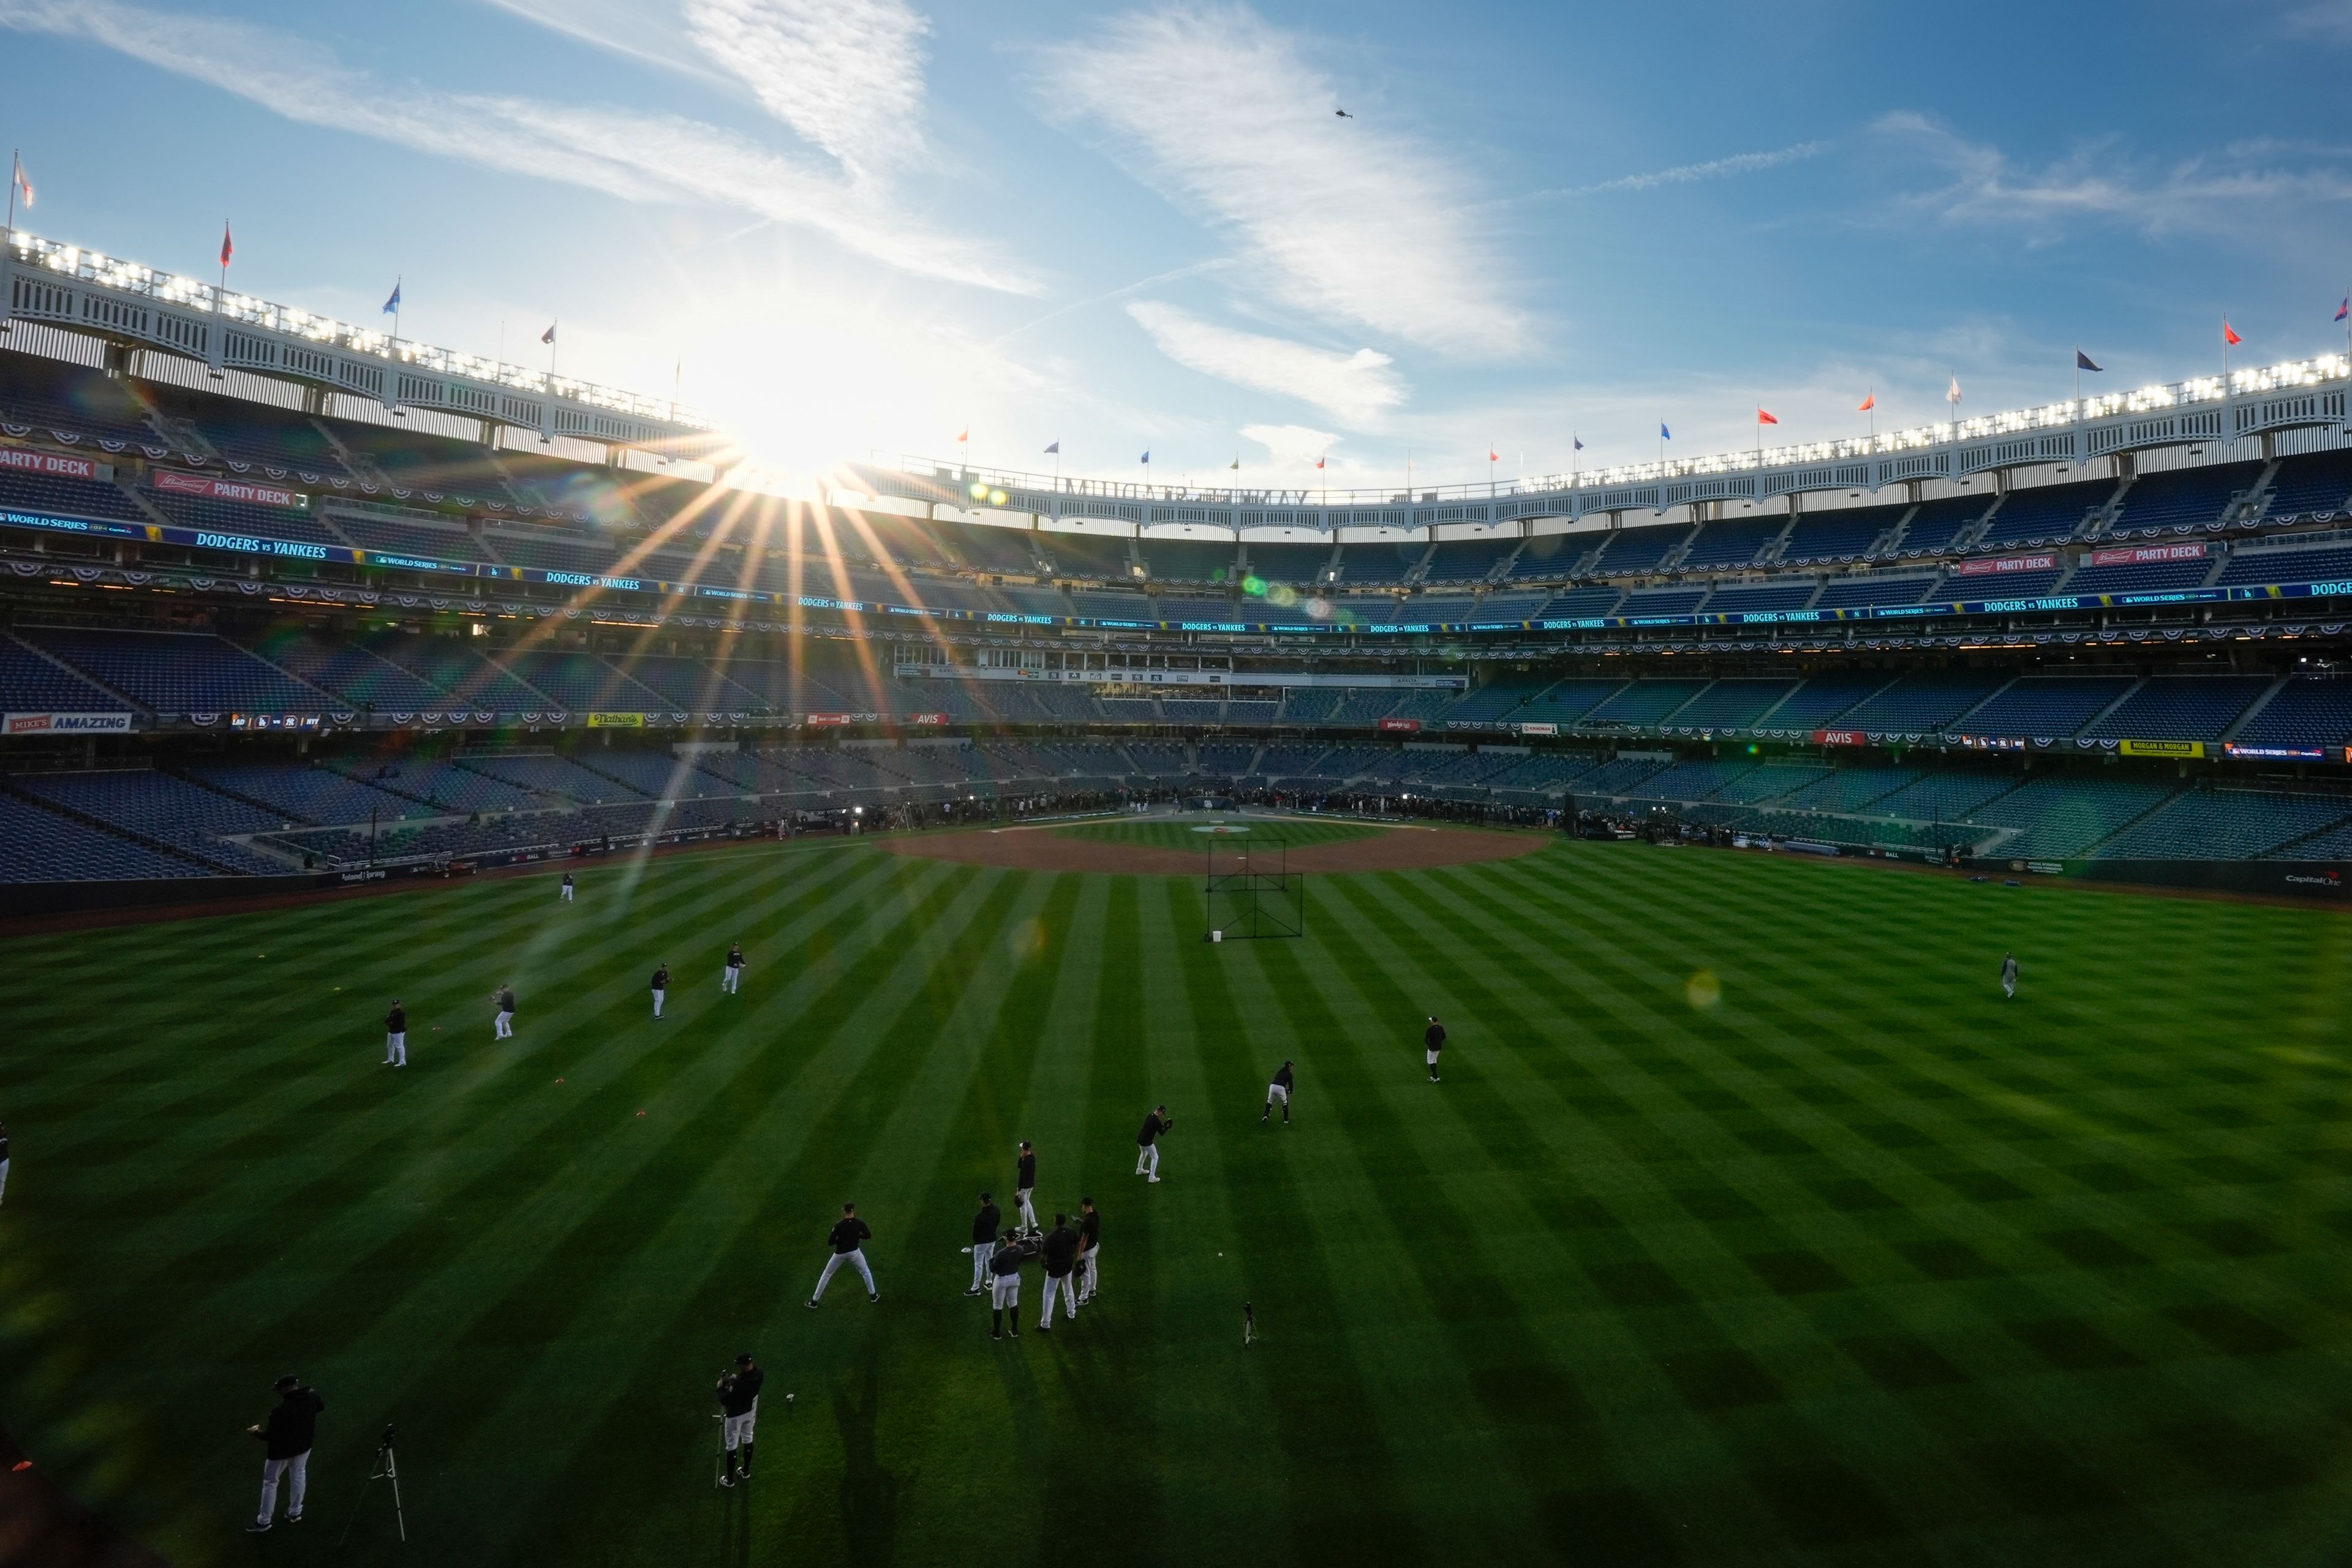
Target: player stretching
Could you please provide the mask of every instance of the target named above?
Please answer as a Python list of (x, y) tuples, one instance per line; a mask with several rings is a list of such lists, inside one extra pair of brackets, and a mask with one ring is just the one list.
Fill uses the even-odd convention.
[(854, 1268), (868, 1288), (870, 1300), (878, 1302), (878, 1293), (869, 1267), (862, 1252), (862, 1240), (871, 1238), (871, 1229), (856, 1216), (854, 1202), (843, 1205), (843, 1216), (831, 1229), (828, 1239), (833, 1249), (807, 1305), (810, 1310), (816, 1309), (835, 1273), (845, 1263)]
[(1429, 1016), (1424, 1038), (1429, 1080), (1433, 1083), (1440, 1081), (1438, 1068), (1441, 1052), (1447, 1039), (1446, 1031), (1435, 1016)]
[(1148, 1114), (1141, 1125), (1138, 1137), (1139, 1152), (1136, 1173), (1148, 1176), (1150, 1183), (1158, 1183), (1159, 1152), (1156, 1140), (1172, 1127), (1172, 1121), (1166, 1116), (1167, 1107), (1162, 1103)]
[(1282, 1109), (1285, 1125), (1289, 1125), (1291, 1119), (1290, 1103), (1295, 1079), (1293, 1061), (1286, 1059), (1269, 1083), (1265, 1109), (1261, 1120), (1263, 1124), (1269, 1124), (1273, 1110), (1278, 1101)]
[(739, 942), (731, 944), (725, 960), (722, 974), (722, 993), (730, 994), (738, 994), (740, 975), (746, 962)]
[(765, 1375), (748, 1351), (738, 1355), (735, 1368), (723, 1374), (717, 1384), (717, 1395), (724, 1416), (723, 1436), (726, 1466), (719, 1485), (730, 1488), (737, 1484), (737, 1455), (740, 1445), (741, 1458), (740, 1479), (746, 1482), (751, 1478), (758, 1401)]
[(2015, 996), (2019, 975), (2019, 966), (2012, 952), (2005, 953), (2000, 971), (2000, 983), (2006, 997), (2011, 999)]

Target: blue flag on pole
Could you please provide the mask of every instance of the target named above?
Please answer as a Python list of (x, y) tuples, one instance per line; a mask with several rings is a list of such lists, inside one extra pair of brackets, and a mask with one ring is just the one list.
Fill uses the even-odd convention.
[(1060, 451), (1060, 444), (1057, 440), (1043, 450), (1045, 455), (1058, 455)]
[(2076, 369), (2104, 374), (2102, 367), (2091, 360), (2089, 356), (2078, 348), (2075, 362)]
[(2336, 321), (2345, 321), (2348, 317), (2352, 317), (2352, 294), (2348, 294), (2333, 319)]
[(1150, 454), (1148, 449), (1143, 452), (1139, 460), (1143, 465), (1148, 465), (1150, 460)]
[(1660, 439), (1671, 439), (1671, 432), (1665, 424), (1662, 422), (1660, 427)]
[(1580, 451), (1585, 448), (1585, 444), (1581, 442), (1580, 438), (1576, 438), (1572, 437), (1574, 450)]
[(397, 280), (394, 289), (383, 305), (381, 313), (387, 314), (395, 314), (401, 310), (402, 297), (401, 284)]

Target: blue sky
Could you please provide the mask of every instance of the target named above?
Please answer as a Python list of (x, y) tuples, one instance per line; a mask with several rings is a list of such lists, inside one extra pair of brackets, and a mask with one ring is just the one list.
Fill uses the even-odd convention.
[(908, 0), (414, 0), (396, 8), (330, 0), (0, 0), (1, 136), (22, 149), (39, 199), (25, 227), (140, 260), (206, 276), (225, 217), (236, 222), (238, 287), (367, 323), (400, 276), (408, 336), (535, 363), (541, 329), (561, 318), (562, 370), (709, 406), (763, 456), (804, 468), (873, 449), (950, 455), (967, 426), (974, 461), (1046, 470), (1057, 438), (1067, 471), (1115, 478), (1309, 484), (1319, 453), (1335, 485), (1464, 480), (1563, 469), (1580, 434), (1583, 466), (1654, 458), (1662, 419), (1685, 456), (1749, 444), (1759, 402), (1799, 441), (1860, 433), (1873, 388), (1882, 428), (1940, 418), (1952, 375), (1977, 413), (2066, 396), (2077, 341), (2106, 367), (2105, 390), (2218, 370), (2222, 311), (2246, 338), (2241, 363), (2345, 349), (2331, 315), (2352, 274), (2352, 0), (2225, 4), (1627, 5), (918, 5)]

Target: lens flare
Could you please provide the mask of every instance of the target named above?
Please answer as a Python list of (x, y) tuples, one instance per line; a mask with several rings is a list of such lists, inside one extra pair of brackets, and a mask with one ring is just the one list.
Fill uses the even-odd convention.
[(1685, 987), (1686, 1002), (1694, 1010), (1706, 1011), (1717, 1007), (1722, 1000), (1722, 986), (1717, 975), (1711, 970), (1700, 969), (1688, 979)]

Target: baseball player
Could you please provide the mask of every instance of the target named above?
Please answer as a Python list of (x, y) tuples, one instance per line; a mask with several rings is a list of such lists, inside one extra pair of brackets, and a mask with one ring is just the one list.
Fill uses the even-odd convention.
[(725, 960), (722, 973), (722, 993), (730, 994), (738, 994), (740, 975), (745, 964), (745, 959), (739, 942), (731, 944)]
[(2019, 966), (2012, 952), (2005, 953), (2000, 971), (2000, 982), (2005, 996), (2012, 1000), (2016, 993), (2019, 975)]
[(741, 1458), (740, 1478), (747, 1482), (751, 1476), (759, 1395), (765, 1375), (747, 1350), (737, 1356), (734, 1368), (724, 1373), (717, 1384), (717, 1396), (724, 1417), (723, 1435), (726, 1465), (719, 1485), (730, 1488), (737, 1484), (737, 1455), (740, 1447)]
[(1150, 1183), (1158, 1183), (1159, 1151), (1156, 1143), (1160, 1135), (1170, 1130), (1172, 1124), (1167, 1114), (1167, 1109), (1163, 1103), (1148, 1113), (1140, 1128), (1138, 1138), (1139, 1154), (1135, 1173), (1148, 1176)]
[(972, 1223), (971, 1251), (973, 1262), (972, 1284), (966, 1293), (970, 1296), (981, 1295), (989, 1277), (988, 1268), (989, 1258), (994, 1249), (997, 1228), (1002, 1224), (1002, 1215), (990, 1192), (982, 1191), (980, 1194), (981, 1206)]
[(845, 1263), (853, 1267), (866, 1285), (871, 1301), (878, 1302), (878, 1295), (869, 1266), (862, 1252), (862, 1240), (871, 1238), (871, 1229), (856, 1215), (854, 1202), (843, 1205), (843, 1217), (833, 1226), (828, 1239), (833, 1249), (807, 1305), (810, 1310), (816, 1309), (835, 1273)]
[(1032, 1144), (1024, 1140), (1018, 1144), (1015, 1192), (1016, 1210), (1022, 1227), (1034, 1233), (1039, 1229), (1032, 1203), (1032, 1195), (1035, 1183), (1036, 1160)]
[(513, 1021), (516, 1010), (516, 999), (510, 985), (503, 983), (494, 994), (498, 1010), (495, 1024), (495, 1038), (504, 1039), (513, 1037)]
[(574, 900), (574, 881), (572, 874), (567, 871), (562, 876), (560, 887), (560, 901), (570, 902)]
[(405, 1066), (406, 1016), (400, 999), (394, 998), (385, 1019), (387, 1054), (383, 1066)]
[(1429, 1016), (1424, 1035), (1425, 1052), (1430, 1081), (1433, 1083), (1440, 1081), (1438, 1068), (1440, 1054), (1447, 1039), (1446, 1031), (1435, 1016)]
[(1066, 1306), (1066, 1318), (1075, 1320), (1076, 1310), (1075, 1272), (1079, 1245), (1078, 1234), (1069, 1226), (1066, 1213), (1055, 1213), (1055, 1227), (1043, 1238), (1042, 1248), (1045, 1278), (1043, 1312), (1039, 1330), (1049, 1333), (1057, 1293)]
[(1096, 1293), (1098, 1281), (1097, 1266), (1099, 1244), (1100, 1218), (1092, 1197), (1082, 1197), (1078, 1228), (1080, 1249), (1078, 1256), (1076, 1301), (1081, 1306), (1090, 1303)]
[(663, 1010), (669, 981), (669, 968), (665, 963), (658, 965), (651, 978), (650, 984), (653, 1005), (653, 1017), (658, 1021), (663, 1016)]
[(992, 1340), (1002, 1338), (1009, 1310), (1012, 1320), (1010, 1327), (1013, 1337), (1018, 1337), (1018, 1311), (1021, 1267), (1042, 1252), (1042, 1243), (1034, 1237), (1024, 1237), (1017, 1230), (1007, 1228), (990, 1259)]
[(1294, 1063), (1286, 1058), (1270, 1080), (1261, 1124), (1269, 1124), (1274, 1108), (1278, 1102), (1282, 1109), (1285, 1126), (1291, 1121), (1290, 1107), (1291, 1095), (1295, 1082)]
[(287, 1523), (298, 1523), (302, 1520), (307, 1483), (307, 1462), (315, 1441), (317, 1416), (325, 1409), (322, 1398), (290, 1373), (276, 1381), (279, 1402), (264, 1423), (247, 1426), (247, 1432), (266, 1444), (266, 1458), (257, 1519), (247, 1527), (249, 1533), (262, 1533), (270, 1531), (282, 1479), (287, 1489)]

